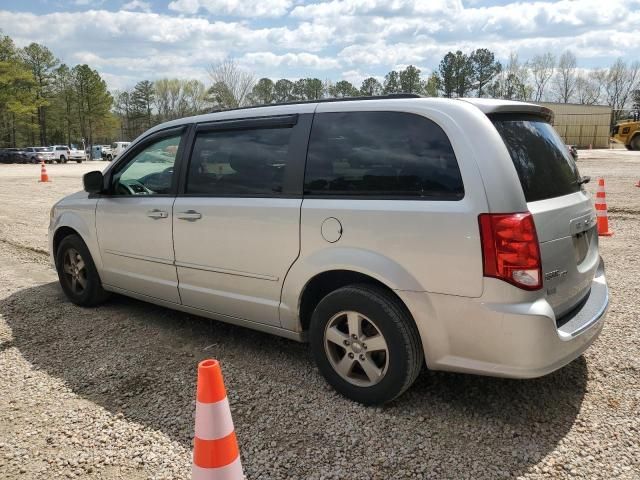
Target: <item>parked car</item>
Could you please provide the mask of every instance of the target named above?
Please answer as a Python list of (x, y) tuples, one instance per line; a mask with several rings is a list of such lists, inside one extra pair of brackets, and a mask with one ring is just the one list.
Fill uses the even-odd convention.
[(37, 153), (39, 153), (46, 163), (53, 163), (58, 159), (57, 154), (57, 152), (55, 152), (53, 147), (35, 147), (36, 154)]
[(21, 164), (29, 162), (29, 158), (24, 150), (17, 148), (7, 148), (6, 151), (7, 159), (7, 163), (19, 163)]
[(38, 147), (25, 147), (23, 150), (28, 159), (29, 163), (35, 163), (39, 162), (44, 159), (40, 155), (40, 159), (36, 160), (36, 156), (38, 155), (38, 151), (35, 149)]
[(69, 147), (65, 145), (53, 145), (52, 147), (55, 154), (56, 161), (60, 163), (65, 163), (69, 160), (71, 152)]
[(102, 145), (101, 147), (101, 151), (102, 157), (104, 160), (111, 161), (113, 160), (112, 150), (110, 145)]
[(19, 163), (23, 164), (25, 163), (29, 163), (29, 158), (24, 149), (20, 148), (15, 148), (11, 149), (18, 164)]
[[(52, 207), (48, 245), (63, 289), (70, 302), (94, 307), (116, 292), (160, 305), (309, 343), (319, 370), (338, 392), (364, 404), (386, 403), (406, 391), (425, 364), (429, 369), (518, 378), (538, 377), (554, 371), (581, 355), (600, 334), (609, 300), (604, 265), (599, 255), (595, 210), (573, 159), (550, 123), (553, 112), (539, 105), (501, 100), (421, 98), (406, 95), (364, 100), (317, 102), (234, 110), (172, 121), (150, 129), (104, 170), (85, 174), (85, 191), (66, 197)], [(151, 154), (163, 161), (147, 161)]]
[(69, 153), (69, 159), (78, 163), (81, 163), (87, 159), (87, 155), (85, 151), (82, 149), (78, 149), (75, 145), (71, 145)]
[(121, 154), (123, 153), (130, 144), (130, 142), (116, 142), (111, 145), (111, 152), (112, 160), (115, 160)]

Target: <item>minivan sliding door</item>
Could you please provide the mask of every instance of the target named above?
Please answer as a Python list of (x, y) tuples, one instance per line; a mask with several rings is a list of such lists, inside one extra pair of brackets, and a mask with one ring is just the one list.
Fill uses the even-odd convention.
[(283, 116), (221, 122), (198, 126), (189, 163), (185, 171), (182, 188), (173, 208), (173, 228), (175, 256), (181, 300), (184, 305), (226, 316), (279, 326), (279, 308), (281, 288), (286, 273), (299, 254), (299, 225), (304, 157), (312, 115), (287, 115)]

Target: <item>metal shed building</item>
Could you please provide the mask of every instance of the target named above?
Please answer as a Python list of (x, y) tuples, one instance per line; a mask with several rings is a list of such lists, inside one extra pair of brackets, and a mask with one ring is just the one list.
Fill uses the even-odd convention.
[(581, 148), (589, 148), (590, 144), (594, 148), (608, 148), (609, 144), (610, 128), (612, 110), (611, 106), (595, 105), (587, 105), (566, 103), (537, 102), (539, 104), (551, 109), (554, 113), (554, 126), (567, 145), (575, 145)]

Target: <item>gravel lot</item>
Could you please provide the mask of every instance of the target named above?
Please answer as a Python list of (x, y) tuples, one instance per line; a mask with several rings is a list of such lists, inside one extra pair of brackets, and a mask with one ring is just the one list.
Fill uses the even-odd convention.
[(640, 154), (636, 152), (596, 150), (581, 152), (580, 168), (584, 175), (606, 175), (610, 219), (615, 236), (600, 240), (613, 298), (609, 316), (601, 337), (585, 355), (561, 370), (541, 379), (518, 381), (423, 371), (415, 385), (401, 398), (383, 408), (367, 408), (343, 399), (329, 388), (314, 367), (305, 345), (116, 296), (104, 307), (84, 310), (66, 302), (45, 254), (49, 208), (56, 199), (81, 188), (80, 174), (107, 165), (102, 162), (46, 166), (53, 183), (38, 184), (39, 166), (0, 165), (0, 477), (5, 479), (94, 478), (107, 479), (190, 478), (196, 362), (211, 355), (222, 362), (245, 470), (248, 479), (349, 478), (375, 479), (428, 478), (484, 479), (505, 478), (640, 478), (640, 334), (638, 330), (640, 287), (640, 189), (633, 186), (640, 178)]

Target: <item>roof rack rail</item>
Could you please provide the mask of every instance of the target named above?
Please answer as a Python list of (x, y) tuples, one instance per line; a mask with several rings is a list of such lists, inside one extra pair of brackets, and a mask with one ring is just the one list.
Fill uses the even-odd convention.
[(385, 99), (422, 98), (422, 95), (409, 93), (396, 93), (392, 94), (389, 94), (377, 96), (361, 96), (337, 98), (333, 97), (313, 100), (308, 100), (285, 102), (278, 103), (257, 105), (225, 109), (214, 109), (209, 112), (211, 113), (217, 113), (215, 112), (242, 110), (256, 108), (268, 107), (286, 105), (312, 104), (317, 103), (325, 103), (349, 101), (376, 100)]

